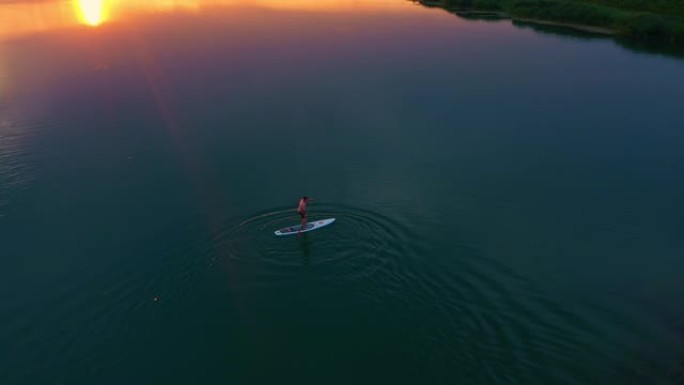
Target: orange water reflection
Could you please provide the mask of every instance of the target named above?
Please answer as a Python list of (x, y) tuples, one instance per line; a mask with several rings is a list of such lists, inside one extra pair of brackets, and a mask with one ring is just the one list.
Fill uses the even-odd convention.
[(385, 12), (408, 9), (413, 4), (404, 0), (144, 0), (48, 0), (40, 2), (31, 1), (0, 4), (0, 41), (36, 33), (77, 26), (97, 27), (108, 22), (127, 19), (153, 12), (186, 11), (197, 12), (214, 7), (255, 7), (307, 11), (330, 12), (364, 12), (381, 10)]

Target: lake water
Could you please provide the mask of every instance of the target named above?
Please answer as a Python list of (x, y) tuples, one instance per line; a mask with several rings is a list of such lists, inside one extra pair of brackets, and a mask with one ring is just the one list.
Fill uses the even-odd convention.
[[(684, 60), (632, 52), (607, 39), (585, 39), (543, 34), (505, 22), (469, 21), (403, 0), (237, 1), (112, 1), (0, 3), (0, 378), (2, 384), (673, 384), (684, 377)], [(275, 237), (272, 231), (299, 222), (295, 209), (301, 195), (313, 196), (310, 218), (338, 218), (334, 225), (299, 237)]]

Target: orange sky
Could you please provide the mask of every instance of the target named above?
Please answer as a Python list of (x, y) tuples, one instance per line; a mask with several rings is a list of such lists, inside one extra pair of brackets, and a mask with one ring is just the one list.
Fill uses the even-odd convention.
[(385, 12), (406, 9), (412, 5), (407, 0), (50, 0), (41, 2), (34, 1), (0, 4), (0, 41), (31, 34), (79, 25), (94, 27), (106, 23), (152, 12), (185, 11), (198, 11), (205, 7), (226, 6), (263, 7), (276, 9), (305, 10), (322, 12), (333, 11), (337, 12), (348, 11), (371, 11), (381, 9)]

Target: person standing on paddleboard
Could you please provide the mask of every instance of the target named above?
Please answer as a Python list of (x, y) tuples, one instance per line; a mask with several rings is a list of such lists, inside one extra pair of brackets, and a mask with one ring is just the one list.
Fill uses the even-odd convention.
[(297, 210), (301, 217), (301, 226), (299, 232), (301, 232), (305, 227), (307, 220), (307, 204), (311, 201), (313, 200), (308, 197), (309, 196), (305, 196), (300, 199), (300, 201)]

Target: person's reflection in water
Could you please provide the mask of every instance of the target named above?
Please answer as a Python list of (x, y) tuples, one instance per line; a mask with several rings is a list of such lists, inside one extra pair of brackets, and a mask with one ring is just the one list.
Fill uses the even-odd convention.
[(302, 233), (299, 240), (302, 255), (302, 259), (303, 265), (308, 266), (309, 266), (311, 261), (310, 257), (311, 251), (311, 246), (310, 242), (308, 238), (308, 234), (304, 233)]

